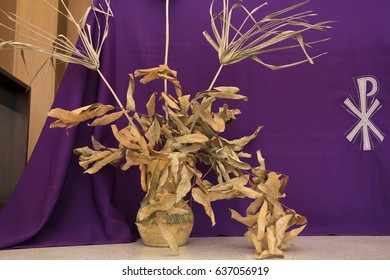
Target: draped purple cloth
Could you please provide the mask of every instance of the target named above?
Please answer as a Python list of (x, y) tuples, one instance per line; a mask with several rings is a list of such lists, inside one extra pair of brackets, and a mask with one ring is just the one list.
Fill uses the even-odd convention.
[[(260, 148), (266, 160), (267, 169), (290, 175), (283, 204), (308, 217), (309, 225), (303, 234), (378, 235), (390, 235), (390, 145), (388, 139), (390, 123), (390, 37), (385, 27), (389, 26), (388, 3), (380, 0), (352, 1), (311, 1), (305, 7), (319, 13), (318, 20), (336, 19), (332, 29), (323, 34), (316, 32), (307, 35), (309, 40), (333, 37), (309, 50), (312, 55), (330, 51), (327, 55), (316, 59), (314, 65), (307, 64), (279, 71), (271, 71), (250, 60), (224, 68), (216, 85), (237, 85), (250, 102), (230, 101), (228, 107), (241, 109), (242, 113), (235, 122), (228, 127), (226, 136), (233, 139), (252, 133), (258, 125), (265, 125), (258, 138), (250, 143), (247, 152), (253, 153)], [(107, 146), (114, 141), (109, 128), (92, 128), (84, 124), (68, 130), (50, 129), (48, 120), (30, 160), (14, 192), (0, 215), (0, 248), (116, 243), (135, 241), (138, 236), (134, 224), (136, 212), (142, 197), (137, 169), (125, 172), (108, 165), (95, 175), (84, 174), (72, 149), (90, 144), (90, 134)], [(128, 74), (136, 69), (153, 67), (163, 63), (165, 38), (165, 0), (122, 1), (111, 0), (115, 17), (111, 19), (109, 35), (101, 55), (102, 70), (124, 103), (128, 82)], [(192, 94), (207, 89), (219, 65), (216, 53), (203, 38), (202, 31), (210, 29), (208, 9), (210, 1), (195, 1), (172, 0), (171, 5), (171, 37), (169, 66), (178, 71), (184, 94)], [(107, 88), (95, 72), (77, 65), (69, 65), (53, 106), (71, 110), (96, 102), (116, 104)], [(194, 236), (239, 235), (244, 234), (244, 228), (230, 218), (229, 208), (240, 210), (246, 209), (248, 201), (234, 200), (214, 203), (217, 225), (212, 227), (201, 206), (194, 204), (195, 219)], [(269, 63), (278, 64), (303, 59), (301, 51), (294, 49), (262, 57)], [(162, 81), (137, 86), (135, 96), (138, 108), (142, 108), (153, 91), (162, 89)], [(271, 1), (264, 11), (268, 13), (296, 3), (292, 1)], [(243, 1), (250, 7), (256, 1)]]

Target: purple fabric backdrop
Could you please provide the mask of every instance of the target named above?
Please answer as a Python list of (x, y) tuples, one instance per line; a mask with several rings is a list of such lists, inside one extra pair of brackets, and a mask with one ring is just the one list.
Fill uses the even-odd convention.
[[(317, 45), (310, 52), (315, 55), (329, 50), (329, 54), (316, 60), (314, 65), (306, 64), (280, 71), (271, 71), (250, 60), (224, 68), (217, 85), (236, 85), (249, 97), (249, 102), (232, 102), (229, 106), (240, 108), (243, 112), (229, 129), (231, 138), (248, 135), (259, 125), (264, 125), (259, 137), (250, 144), (248, 151), (254, 153), (259, 147), (266, 159), (268, 169), (288, 174), (290, 179), (284, 204), (307, 216), (310, 223), (303, 234), (338, 234), (342, 235), (379, 234), (390, 234), (390, 145), (388, 139), (390, 123), (390, 37), (386, 29), (390, 22), (387, 12), (389, 4), (383, 0), (363, 1), (311, 1), (305, 7), (319, 13), (318, 20), (336, 19), (332, 29), (323, 34), (313, 33), (309, 37), (316, 39), (332, 36), (332, 40)], [(134, 225), (135, 215), (142, 197), (139, 185), (137, 171), (123, 172), (112, 167), (106, 167), (96, 175), (84, 175), (77, 158), (72, 152), (73, 148), (89, 145), (91, 132), (101, 143), (111, 143), (111, 132), (105, 128), (91, 129), (84, 124), (68, 131), (48, 128), (49, 120), (45, 127), (27, 167), (9, 202), (0, 214), (0, 248), (132, 242), (138, 237)], [(103, 72), (124, 101), (128, 82), (128, 74), (136, 69), (153, 67), (163, 63), (164, 51), (164, 0), (122, 1), (112, 0), (112, 8), (115, 16), (110, 23), (110, 32), (101, 57)], [(195, 93), (207, 88), (219, 65), (215, 51), (204, 40), (202, 30), (210, 30), (208, 12), (210, 1), (195, 1), (171, 0), (171, 42), (169, 66), (177, 71), (185, 93)], [(94, 72), (72, 64), (68, 69), (53, 106), (72, 109), (98, 101), (107, 104), (115, 104), (106, 87)], [(199, 205), (192, 205), (196, 216), (193, 236), (242, 235), (244, 227), (230, 219), (229, 208), (245, 210), (248, 202), (236, 200), (215, 203), (217, 224), (214, 228)], [(303, 58), (299, 49), (267, 56), (266, 62), (276, 64)], [(136, 87), (136, 100), (141, 108), (151, 92), (163, 84), (159, 82)], [(271, 0), (264, 12), (273, 11), (298, 2)], [(343, 104), (348, 99), (355, 102), (355, 113), (352, 104)], [(246, 0), (245, 4), (252, 7), (256, 1)], [(367, 110), (361, 107), (363, 101), (367, 101)], [(355, 126), (361, 130), (353, 134)]]

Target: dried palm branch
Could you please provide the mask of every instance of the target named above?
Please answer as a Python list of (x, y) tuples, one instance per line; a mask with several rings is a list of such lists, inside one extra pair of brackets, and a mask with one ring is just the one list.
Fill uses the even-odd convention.
[[(249, 58), (273, 70), (294, 66), (306, 62), (313, 63), (313, 59), (325, 54), (323, 53), (311, 58), (305, 49), (313, 44), (328, 40), (326, 39), (305, 43), (302, 34), (307, 31), (312, 30), (316, 30), (323, 31), (331, 27), (327, 25), (332, 21), (319, 22), (314, 24), (308, 23), (308, 18), (316, 16), (311, 10), (290, 15), (285, 15), (290, 12), (306, 4), (309, 0), (300, 3), (270, 14), (264, 17), (259, 20), (255, 19), (255, 14), (268, 3), (264, 3), (249, 11), (242, 3), (236, 3), (231, 6), (229, 4), (229, 0), (223, 0), (223, 8), (221, 12), (216, 14), (213, 12), (214, 0), (213, 0), (210, 7), (211, 26), (214, 39), (206, 30), (203, 33), (206, 39), (210, 44), (218, 53), (219, 60), (221, 65), (209, 89), (211, 89), (223, 66), (233, 64)], [(262, 54), (283, 50), (300, 47), (305, 55), (306, 59), (287, 64), (277, 66), (263, 62), (258, 56)], [(243, 10), (246, 15), (240, 26), (236, 27), (233, 23), (233, 12), (237, 9)], [(276, 47), (274, 47), (292, 38), (294, 43)], [(216, 22), (221, 22), (221, 27), (218, 29)]]
[[(103, 74), (100, 70), (100, 57), (103, 46), (109, 31), (109, 19), (114, 16), (110, 6), (110, 0), (104, 0), (106, 5), (90, 6), (79, 21), (75, 19), (63, 0), (61, 0), (65, 13), (45, 0), (43, 1), (72, 23), (75, 27), (79, 36), (79, 43), (75, 44), (67, 37), (61, 34), (55, 36), (13, 13), (2, 11), (10, 21), (14, 22), (16, 26), (20, 26), (22, 30), (27, 30), (31, 35), (18, 30), (20, 36), (29, 40), (34, 43), (28, 43), (12, 40), (5, 41), (0, 38), (0, 49), (8, 47), (12, 47), (23, 50), (29, 50), (43, 54), (66, 63), (74, 63), (88, 68), (97, 71), (102, 80), (106, 85), (130, 123), (131, 119), (119, 98)], [(87, 19), (91, 12), (95, 18), (97, 32), (92, 32), (92, 26), (87, 23)], [(16, 30), (0, 22), (0, 26), (15, 31)], [(103, 16), (103, 24), (100, 23), (99, 16)]]
[[(106, 8), (93, 6), (93, 5), (88, 8), (80, 21), (76, 21), (67, 7), (63, 0), (60, 1), (66, 12), (65, 14), (45, 0), (45, 2), (58, 12), (64, 16), (76, 27), (80, 40), (80, 44), (74, 44), (68, 38), (62, 34), (55, 36), (13, 13), (2, 11), (12, 23), (13, 22), (23, 30), (29, 31), (32, 35), (18, 31), (20, 36), (28, 39), (35, 43), (25, 43), (12, 40), (7, 41), (1, 40), (0, 48), (11, 46), (19, 49), (30, 50), (41, 53), (60, 60), (67, 63), (73, 63), (85, 66), (90, 69), (97, 70), (100, 65), (99, 59), (103, 44), (108, 34), (109, 27), (108, 22), (109, 18), (113, 16), (110, 6), (110, 0), (105, 0), (106, 4)], [(92, 33), (91, 25), (85, 22), (91, 10), (96, 18), (99, 14), (104, 16), (105, 22), (103, 27), (96, 19), (98, 34), (96, 41)], [(0, 25), (8, 29), (15, 30), (1, 23)]]

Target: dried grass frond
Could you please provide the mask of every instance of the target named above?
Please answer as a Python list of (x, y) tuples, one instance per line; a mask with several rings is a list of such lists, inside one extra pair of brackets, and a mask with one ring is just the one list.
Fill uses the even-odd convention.
[[(287, 14), (310, 1), (305, 1), (268, 15), (259, 20), (255, 19), (255, 14), (268, 3), (261, 4), (250, 11), (241, 3), (236, 3), (229, 7), (229, 0), (223, 0), (223, 8), (221, 12), (216, 14), (213, 12), (214, 0), (213, 0), (210, 8), (211, 26), (214, 38), (205, 30), (203, 34), (212, 47), (217, 51), (221, 65), (227, 65), (236, 63), (245, 59), (250, 58), (263, 65), (274, 70), (293, 66), (307, 61), (313, 64), (313, 59), (324, 54), (322, 54), (312, 57), (307, 53), (306, 48), (310, 47), (314, 44), (327, 40), (327, 39), (305, 43), (303, 39), (303, 33), (310, 30), (316, 30), (323, 31), (331, 27), (328, 25), (332, 21), (325, 21), (312, 24), (308, 22), (308, 19), (316, 15), (311, 10), (290, 15)], [(261, 54), (289, 49), (296, 47), (300, 47), (307, 58), (293, 63), (277, 66), (265, 63), (257, 56)], [(237, 9), (243, 10), (246, 15), (240, 26), (236, 28), (233, 22), (233, 12)], [(293, 39), (294, 43), (276, 47), (274, 46), (285, 42), (289, 39)], [(218, 20), (221, 24), (221, 28), (216, 27)]]
[[(13, 13), (2, 11), (11, 22), (32, 34), (32, 35), (18, 31), (20, 36), (30, 40), (33, 43), (26, 43), (13, 40), (4, 40), (0, 38), (0, 48), (4, 48), (8, 46), (23, 50), (30, 50), (47, 55), (51, 57), (67, 63), (72, 63), (82, 65), (90, 69), (97, 70), (101, 64), (99, 60), (103, 44), (108, 35), (109, 27), (108, 21), (113, 15), (110, 5), (110, 0), (105, 0), (105, 8), (100, 4), (96, 6), (91, 5), (84, 14), (80, 21), (76, 21), (67, 7), (64, 0), (61, 0), (61, 4), (63, 5), (65, 12), (61, 12), (58, 8), (53, 6), (45, 0), (45, 3), (52, 7), (56, 11), (64, 16), (76, 27), (79, 38), (80, 45), (74, 44), (65, 36), (61, 34), (57, 36), (53, 35)], [(87, 18), (91, 11), (96, 19), (97, 36), (93, 36), (91, 25), (86, 23)], [(104, 22), (103, 27), (98, 19), (99, 15), (104, 16)], [(15, 31), (14, 29), (0, 22), (0, 26)]]

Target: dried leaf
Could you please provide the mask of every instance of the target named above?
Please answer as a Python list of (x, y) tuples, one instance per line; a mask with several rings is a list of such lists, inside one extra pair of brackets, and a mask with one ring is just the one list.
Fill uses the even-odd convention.
[(123, 111), (119, 111), (119, 112), (112, 113), (96, 119), (91, 123), (87, 125), (91, 126), (102, 126), (107, 125), (115, 121), (121, 117), (124, 113)]
[(263, 244), (262, 240), (257, 240), (256, 235), (253, 231), (252, 229), (248, 229), (247, 234), (246, 232), (247, 239), (250, 243), (250, 244), (254, 245), (256, 254), (260, 254), (263, 250)]
[[(277, 219), (289, 213), (285, 213), (283, 208), (279, 201), (276, 200), (276, 203), (272, 201), (272, 199), (270, 200), (273, 206), (272, 211), (272, 216)], [(270, 197), (266, 197), (269, 199), (270, 199)]]
[[(118, 150), (114, 151), (107, 151), (97, 152), (94, 154), (101, 154), (95, 158), (90, 158), (92, 159), (90, 160), (95, 162), (91, 168), (87, 169), (84, 173), (93, 174), (97, 172), (103, 167), (108, 164), (114, 164), (120, 160), (123, 156), (122, 152)], [(80, 162), (81, 166), (82, 162)], [(82, 163), (85, 164), (85, 162)]]
[(164, 168), (162, 170), (159, 177), (158, 184), (158, 188), (159, 188), (165, 185), (166, 184), (170, 174), (169, 164), (166, 164)]
[(289, 241), (293, 239), (301, 233), (307, 225), (306, 224), (302, 226), (294, 229), (287, 232), (286, 231), (284, 237), (283, 241)]
[(141, 116), (136, 113), (135, 113), (133, 118), (136, 120), (141, 127), (144, 132), (146, 132), (149, 128), (150, 127), (153, 120), (153, 118), (145, 115), (141, 115)]
[(252, 189), (244, 186), (245, 185), (235, 185), (233, 188), (233, 190), (242, 194), (246, 197), (253, 199), (259, 199), (264, 197), (264, 195), (263, 194)]
[(268, 250), (270, 255), (274, 255), (276, 252), (276, 242), (275, 231), (274, 226), (270, 226), (268, 227), (267, 228), (266, 234), (267, 240)]
[(186, 196), (187, 194), (191, 189), (191, 183), (192, 173), (190, 173), (185, 164), (183, 166), (180, 172), (180, 181), (177, 188), (176, 193), (176, 202), (178, 202)]
[(130, 73), (129, 76), (129, 84), (127, 92), (127, 102), (126, 109), (130, 111), (135, 111), (136, 109), (136, 105), (133, 96), (135, 88), (134, 75)]
[(174, 195), (168, 195), (170, 196), (166, 196), (163, 200), (152, 203), (147, 204), (143, 207), (140, 208), (138, 214), (139, 220), (142, 221), (157, 211), (166, 211), (172, 207), (175, 204), (176, 200), (176, 196)]
[(146, 137), (153, 146), (155, 146), (160, 140), (161, 131), (161, 127), (157, 119), (154, 119), (151, 125), (145, 135)]
[(176, 152), (172, 153), (167, 157), (170, 159), (171, 172), (172, 177), (173, 176), (175, 183), (178, 182), (179, 173), (180, 163), (180, 158), (181, 160), (183, 158), (183, 154)]
[(292, 215), (286, 215), (278, 219), (275, 225), (276, 242), (276, 246), (280, 247), (279, 246), (282, 242), (284, 239), (285, 233)]
[(158, 93), (154, 92), (149, 99), (146, 105), (149, 118), (150, 117), (152, 117), (155, 113), (156, 94)]
[(119, 131), (116, 125), (112, 125), (111, 127), (113, 132), (113, 134), (120, 144), (127, 148), (137, 150), (142, 150), (142, 149), (141, 145), (137, 142), (137, 140), (130, 130), (129, 127), (127, 127)]
[(265, 193), (268, 196), (272, 198), (276, 199), (280, 197), (279, 192), (279, 188), (280, 190), (281, 183), (279, 179), (279, 175), (274, 172), (270, 172), (266, 181), (265, 182), (258, 185), (258, 189)]
[(262, 197), (256, 199), (250, 204), (246, 210), (246, 214), (249, 215), (253, 215), (258, 211), (260, 207), (263, 203), (264, 199), (263, 195)]
[(223, 139), (223, 141), (234, 146), (234, 151), (240, 151), (253, 139), (257, 136), (262, 127), (261, 125), (260, 127), (258, 127), (254, 133), (248, 136), (243, 137), (239, 139), (233, 140), (229, 140)]
[(161, 95), (168, 106), (178, 111), (180, 111), (180, 107), (177, 105), (179, 102), (173, 98), (173, 97), (166, 93), (161, 93)]
[(181, 110), (181, 112), (183, 115), (187, 115), (191, 104), (189, 100), (190, 99), (190, 95), (184, 95), (186, 96), (182, 96), (178, 98)]
[(221, 86), (219, 87), (214, 87), (213, 90), (218, 90), (216, 91), (223, 92), (233, 94), (235, 94), (239, 92), (239, 88), (237, 87), (229, 86), (231, 87)]
[(245, 225), (250, 228), (254, 226), (256, 224), (257, 220), (257, 216), (255, 215), (248, 215), (244, 217), (242, 216), (236, 211), (232, 209), (228, 209), (231, 211), (231, 218)]
[(221, 118), (226, 122), (224, 123), (229, 123), (235, 120), (236, 119), (235, 115), (240, 114), (241, 114), (241, 111), (238, 109), (231, 109), (233, 110), (228, 109), (228, 105), (226, 104), (224, 104), (222, 108), (221, 106), (218, 113)]
[(147, 165), (145, 164), (141, 164), (139, 165), (140, 173), (140, 179), (141, 187), (144, 192), (146, 192), (148, 191), (147, 184)]
[(236, 198), (244, 198), (244, 196), (240, 193), (233, 190), (229, 190), (231, 191), (211, 192), (209, 192), (209, 196), (211, 203), (212, 201), (223, 200), (228, 200)]
[(267, 226), (268, 223), (267, 219), (268, 209), (268, 204), (266, 200), (264, 200), (260, 210), (258, 214), (257, 225), (257, 240), (261, 240), (264, 236), (265, 230)]
[(260, 150), (257, 150), (256, 155), (257, 155), (257, 159), (260, 165), (260, 167), (262, 170), (266, 170), (265, 163), (265, 159), (263, 158)]
[(165, 218), (164, 218), (162, 213), (157, 213), (160, 215), (157, 215), (157, 222), (159, 231), (161, 234), (161, 235), (167, 243), (169, 247), (174, 253), (178, 255), (178, 245), (176, 240), (174, 236), (169, 229), (165, 222)]
[(261, 259), (259, 260), (270, 258), (282, 258), (284, 257), (283, 253), (279, 250), (278, 249), (279, 254), (272, 254), (268, 251), (270, 250), (264, 250), (264, 251), (260, 253), (262, 254), (257, 254), (255, 255), (256, 259)]
[[(195, 101), (192, 102), (193, 106), (192, 111), (193, 109), (193, 116), (191, 122), (192, 122), (191, 126), (190, 131), (192, 131), (196, 124), (199, 118), (202, 111), (206, 110), (216, 99), (215, 97), (209, 97), (205, 99), (204, 99), (201, 104)], [(190, 120), (189, 121), (190, 123)]]
[(92, 150), (88, 147), (84, 147), (82, 148), (78, 148), (74, 150), (74, 153), (80, 155), (79, 165), (85, 169), (87, 169), (90, 164), (105, 158), (111, 154), (111, 151), (107, 150), (99, 151), (94, 151)]
[(48, 114), (49, 117), (57, 118), (59, 120), (50, 127), (68, 127), (74, 126), (82, 122), (95, 117), (99, 117), (114, 109), (114, 107), (110, 105), (105, 105), (98, 103), (90, 105), (71, 111), (66, 110), (59, 108), (52, 109)]
[(106, 149), (106, 147), (104, 146), (93, 137), (95, 136), (91, 136), (91, 141), (94, 149), (98, 151), (101, 151)]
[(212, 114), (212, 113), (206, 110), (201, 110), (200, 112), (200, 116), (203, 121), (204, 122), (211, 126), (212, 129), (217, 132), (223, 132), (225, 129), (225, 122), (220, 116), (216, 114)]
[(242, 100), (247, 101), (247, 97), (245, 95), (241, 95), (229, 92), (213, 91), (209, 92), (208, 91), (208, 95), (212, 97), (214, 97), (220, 99), (227, 99), (238, 100)]
[(215, 218), (213, 210), (212, 210), (209, 196), (204, 193), (201, 188), (193, 188), (192, 191), (192, 196), (196, 202), (202, 205), (203, 205), (204, 208), (206, 213), (210, 218), (213, 226), (215, 225)]
[[(226, 170), (225, 166), (224, 165), (221, 161), (217, 161), (217, 165), (218, 165), (215, 169), (221, 174), (225, 181), (229, 181), (231, 179), (229, 175)], [(223, 182), (222, 179), (218, 178), (218, 182)]]
[(168, 66), (164, 64), (165, 65), (159, 65), (159, 67), (157, 67), (146, 69), (139, 69), (135, 71), (135, 77), (144, 76), (144, 78), (142, 78), (140, 82), (144, 84), (154, 80), (157, 79), (164, 79), (169, 81), (174, 85), (176, 94), (178, 97), (182, 96), (181, 86), (178, 80), (177, 79), (177, 72), (173, 70), (171, 70)]
[(175, 138), (175, 142), (178, 143), (192, 144), (193, 143), (204, 143), (208, 141), (209, 140), (208, 137), (202, 134), (189, 134), (181, 136)]
[(185, 126), (177, 115), (171, 110), (166, 106), (163, 107), (163, 108), (165, 112), (167, 112), (170, 119), (174, 122), (181, 134), (189, 134), (190, 132), (190, 130)]
[(247, 170), (251, 169), (251, 166), (247, 163), (241, 161), (237, 155), (233, 150), (230, 150), (229, 154), (227, 159), (229, 163), (230, 164), (235, 167), (242, 170)]
[(177, 150), (185, 154), (194, 153), (200, 150), (203, 146), (203, 144), (201, 143), (194, 143), (192, 144), (183, 146)]
[(126, 152), (126, 157), (125, 155), (126, 162), (122, 165), (121, 169), (124, 171), (128, 170), (131, 167), (135, 165), (137, 165), (148, 164), (150, 161), (149, 157), (146, 156), (135, 152), (130, 150), (131, 149), (127, 149)]
[(218, 184), (214, 186), (210, 189), (210, 193), (211, 192), (228, 191), (232, 189), (233, 189), (234, 186), (239, 185), (246, 185), (247, 181), (248, 183), (248, 178), (244, 176), (240, 176), (240, 177), (233, 178), (230, 180), (223, 183)]

